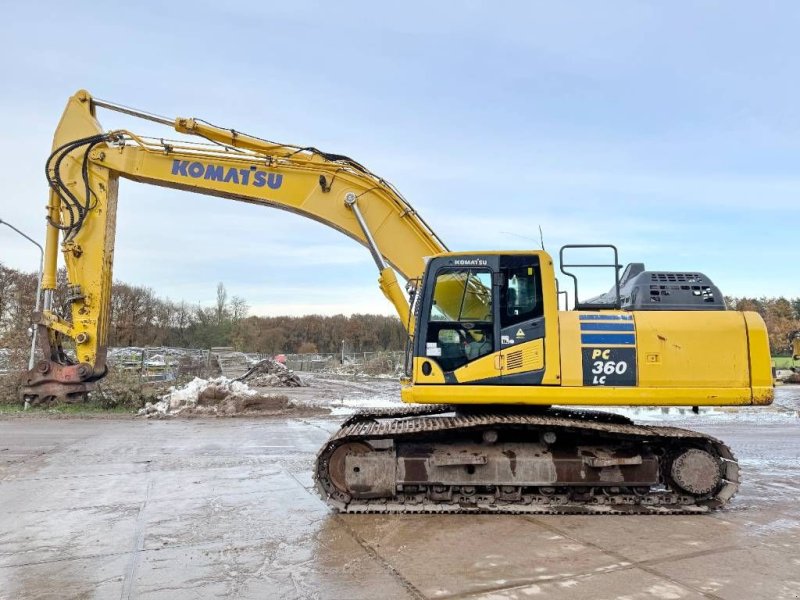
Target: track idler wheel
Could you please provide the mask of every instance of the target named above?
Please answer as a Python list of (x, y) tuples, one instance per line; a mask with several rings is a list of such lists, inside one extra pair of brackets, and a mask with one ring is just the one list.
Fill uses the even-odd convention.
[(719, 459), (708, 452), (697, 448), (691, 448), (678, 455), (672, 463), (670, 470), (670, 474), (674, 482), (683, 490), (693, 495), (699, 496), (707, 494), (717, 489), (722, 480), (721, 465)]
[(370, 446), (365, 443), (357, 442), (351, 442), (339, 446), (332, 454), (329, 461), (329, 477), (332, 484), (340, 491), (349, 495), (354, 491), (348, 488), (346, 470), (346, 458), (350, 455), (363, 455), (372, 452)]

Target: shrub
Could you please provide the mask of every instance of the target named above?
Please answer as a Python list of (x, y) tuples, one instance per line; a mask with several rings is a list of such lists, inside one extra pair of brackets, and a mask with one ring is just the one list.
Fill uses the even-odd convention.
[(112, 369), (106, 377), (97, 383), (95, 390), (90, 393), (89, 403), (104, 409), (126, 408), (137, 410), (144, 407), (146, 402), (156, 402), (162, 390), (153, 384), (143, 380), (138, 373), (129, 371)]

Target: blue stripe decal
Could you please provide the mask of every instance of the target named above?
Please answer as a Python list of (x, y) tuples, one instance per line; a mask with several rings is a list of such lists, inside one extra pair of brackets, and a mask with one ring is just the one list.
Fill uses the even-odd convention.
[(633, 323), (606, 323), (586, 322), (580, 324), (581, 331), (602, 331), (606, 332), (623, 331), (635, 331), (635, 327)]
[(595, 321), (599, 320), (608, 321), (616, 321), (623, 320), (628, 321), (633, 320), (633, 315), (623, 315), (615, 314), (611, 315), (595, 314), (582, 314), (578, 316), (580, 321)]
[(604, 345), (608, 344), (631, 345), (635, 345), (635, 334), (630, 334), (594, 333), (596, 334), (581, 334), (581, 344)]

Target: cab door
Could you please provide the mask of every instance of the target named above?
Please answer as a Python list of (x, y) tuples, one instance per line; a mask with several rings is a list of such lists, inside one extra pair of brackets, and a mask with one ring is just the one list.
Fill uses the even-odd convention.
[(425, 277), (424, 297), (415, 338), (415, 383), (499, 383), (502, 364), (499, 353), (499, 332), (496, 316), (498, 293), (498, 278), (499, 256), (471, 257), (461, 255), (452, 257), (437, 257), (430, 262)]
[(497, 320), (499, 324), (500, 349), (501, 383), (507, 385), (537, 385), (541, 383), (544, 373), (545, 360), (544, 351), (545, 323), (542, 284), (539, 257), (534, 255), (505, 255), (500, 257), (499, 271), (502, 283), (499, 289), (499, 299), (497, 309)]

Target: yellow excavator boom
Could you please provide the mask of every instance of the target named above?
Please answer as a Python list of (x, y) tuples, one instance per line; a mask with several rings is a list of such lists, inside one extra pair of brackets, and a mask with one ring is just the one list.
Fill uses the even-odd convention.
[[(63, 354), (58, 334), (74, 339), (78, 365), (66, 367), (75, 381), (101, 377), (105, 372), (105, 358), (112, 277), (118, 182), (120, 177), (140, 182), (288, 210), (328, 225), (368, 247), (379, 270), (379, 285), (410, 332), (413, 328), (407, 300), (394, 271), (413, 284), (423, 274), (425, 258), (447, 250), (446, 246), (391, 184), (345, 156), (271, 142), (189, 118), (166, 119), (95, 99), (86, 91), (78, 91), (69, 101), (54, 136), (53, 151), (47, 166), (50, 186), (43, 286), (45, 301), (43, 313), (37, 317), (49, 355)], [(201, 138), (203, 143), (146, 138), (124, 130), (104, 132), (94, 113), (99, 106), (173, 126), (176, 131)], [(64, 319), (53, 310), (52, 293), (55, 288), (59, 246), (66, 262), (69, 285), (70, 314)], [(47, 380), (70, 379), (57, 363), (43, 361), (38, 368)]]

